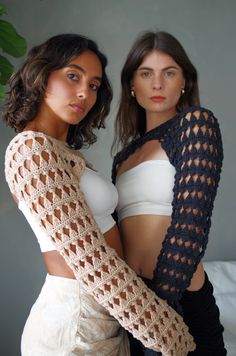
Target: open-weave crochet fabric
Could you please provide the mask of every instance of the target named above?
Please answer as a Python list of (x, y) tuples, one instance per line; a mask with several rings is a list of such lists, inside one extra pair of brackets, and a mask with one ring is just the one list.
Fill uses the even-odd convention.
[(173, 208), (171, 222), (162, 245), (161, 251), (158, 257), (153, 279), (153, 288), (157, 295), (167, 300), (170, 304), (177, 305), (183, 293), (190, 284), (192, 276), (205, 252), (207, 245), (213, 207), (221, 172), (223, 153), (221, 135), (218, 123), (212, 112), (200, 107), (191, 107), (135, 140), (114, 157), (112, 177), (114, 184), (116, 179), (116, 167), (146, 142), (153, 140), (158, 140), (165, 151), (171, 163), (176, 168), (175, 180), (173, 189), (174, 195), (172, 203)]
[(108, 246), (95, 221), (79, 187), (80, 178), (85, 168), (85, 163), (75, 150), (70, 149), (62, 142), (38, 132), (27, 131), (19, 134), (11, 141), (6, 151), (5, 164), (6, 179), (12, 193), (19, 201), (24, 200), (34, 216), (36, 223), (43, 227), (56, 248), (64, 258), (86, 290), (119, 321), (122, 326), (128, 330), (147, 347), (159, 351), (164, 355), (175, 355), (184, 356), (195, 347), (192, 337), (188, 334), (188, 329), (179, 315), (165, 302), (156, 296), (116, 254), (114, 250)]

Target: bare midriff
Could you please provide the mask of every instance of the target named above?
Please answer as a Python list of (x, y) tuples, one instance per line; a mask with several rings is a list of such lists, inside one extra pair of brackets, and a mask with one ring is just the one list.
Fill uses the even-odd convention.
[[(63, 257), (56, 250), (52, 251), (44, 252), (43, 255), (44, 260), (47, 271), (50, 275), (52, 275), (66, 278), (75, 279), (74, 273), (66, 263)], [(121, 243), (118, 229), (116, 225), (114, 225), (110, 230), (105, 233), (104, 232), (104, 237), (107, 243), (110, 247), (114, 248), (119, 256), (119, 257), (123, 258), (123, 255)]]
[[(120, 222), (120, 234), (121, 232), (125, 260), (130, 267), (139, 275), (146, 278), (152, 279), (154, 270), (156, 266), (157, 258), (160, 253), (161, 247), (171, 220), (170, 216), (150, 215), (139, 215), (125, 218)], [(200, 289), (204, 282), (204, 270), (201, 262), (200, 263), (192, 279), (188, 290), (194, 291)]]
[[(152, 279), (158, 256), (160, 253), (163, 241), (165, 237), (169, 226), (171, 222), (171, 216), (155, 215), (136, 215), (138, 216), (125, 217), (120, 223), (120, 231), (124, 252), (125, 260), (130, 267), (139, 275), (146, 278)], [(157, 140), (152, 140), (145, 143), (139, 148), (117, 167), (117, 176), (122, 174), (143, 162), (149, 160), (168, 160), (167, 155)], [(192, 279), (188, 290), (194, 291), (200, 289), (204, 282), (204, 271), (202, 263), (200, 263)]]

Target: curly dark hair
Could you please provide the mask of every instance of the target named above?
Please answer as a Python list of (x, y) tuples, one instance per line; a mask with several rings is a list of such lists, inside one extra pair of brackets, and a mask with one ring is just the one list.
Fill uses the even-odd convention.
[(97, 137), (93, 131), (97, 128), (105, 128), (104, 121), (110, 110), (110, 105), (112, 98), (112, 89), (105, 71), (107, 63), (107, 58), (98, 48), (97, 43), (86, 37), (75, 34), (62, 34), (52, 37), (40, 45), (34, 47), (30, 50), (26, 59), (20, 69), (13, 74), (9, 82), (10, 88), (3, 110), (3, 118), (7, 124), (15, 129), (15, 131), (20, 132), (24, 129), (28, 122), (32, 121), (36, 115), (42, 102), (46, 88), (48, 79), (51, 72), (62, 68), (68, 64), (72, 59), (85, 51), (90, 50), (96, 54), (101, 62), (103, 74), (101, 85), (97, 94), (97, 99), (95, 104), (83, 120), (78, 125), (70, 125), (68, 132), (67, 141), (70, 146), (76, 149), (90, 145), (96, 141)]
[(116, 120), (116, 135), (113, 145), (113, 149), (120, 143), (124, 146), (128, 144), (129, 141), (143, 135), (146, 129), (146, 115), (144, 110), (131, 95), (131, 83), (134, 73), (142, 63), (147, 54), (154, 50), (160, 51), (167, 54), (172, 57), (175, 61), (182, 69), (185, 80), (185, 93), (180, 98), (176, 108), (178, 112), (180, 112), (190, 106), (200, 104), (197, 72), (190, 60), (184, 49), (177, 39), (172, 35), (166, 32), (161, 31), (155, 32), (148, 31), (137, 38), (130, 51), (127, 57), (121, 73), (121, 85), (122, 89), (120, 102)]

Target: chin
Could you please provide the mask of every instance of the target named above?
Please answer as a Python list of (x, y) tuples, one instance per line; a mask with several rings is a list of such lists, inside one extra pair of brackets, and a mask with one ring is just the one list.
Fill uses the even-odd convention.
[(67, 123), (70, 125), (78, 125), (84, 118), (85, 117), (81, 118), (76, 117), (78, 118), (68, 120)]

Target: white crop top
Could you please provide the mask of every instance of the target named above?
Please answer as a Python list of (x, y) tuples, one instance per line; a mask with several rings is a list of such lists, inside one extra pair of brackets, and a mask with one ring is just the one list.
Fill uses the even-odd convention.
[[(115, 209), (117, 204), (118, 198), (118, 194), (116, 189), (114, 185), (106, 178), (101, 175), (97, 172), (85, 166), (85, 171), (81, 177), (80, 184), (81, 191), (84, 193), (86, 201), (92, 212), (93, 216), (99, 227), (102, 233), (106, 232), (115, 225), (115, 222), (111, 215)], [(22, 212), (26, 218), (35, 234), (39, 243), (41, 251), (44, 252), (55, 250), (54, 246), (49, 238), (42, 228), (35, 223), (34, 218), (29, 209), (23, 200), (19, 202), (18, 207)]]
[(148, 160), (132, 168), (118, 176), (116, 182), (116, 187), (118, 191), (118, 196), (119, 196), (117, 209), (119, 221), (129, 216), (142, 215), (162, 215), (171, 216), (172, 210), (173, 191), (174, 183), (175, 169), (168, 160)]

